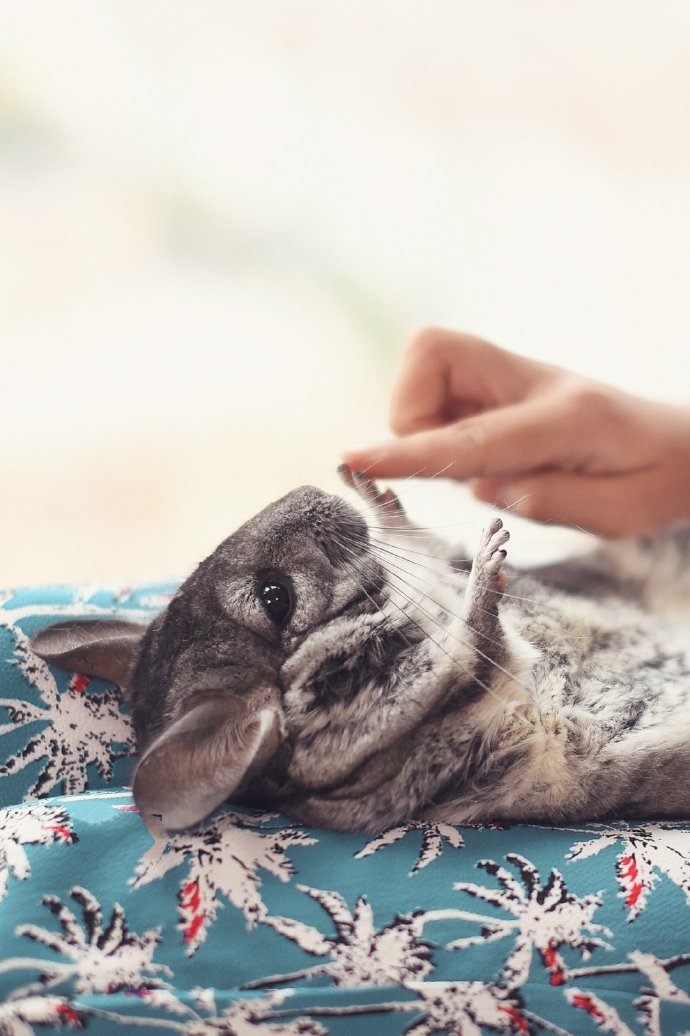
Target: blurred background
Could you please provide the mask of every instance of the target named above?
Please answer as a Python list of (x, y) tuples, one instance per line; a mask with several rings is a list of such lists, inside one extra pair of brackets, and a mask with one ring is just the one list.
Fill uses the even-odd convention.
[[(501, 344), (652, 396), (680, 401), (690, 399), (690, 7), (685, 1), (569, 0), (201, 0), (0, 0), (0, 384), (2, 388), (0, 585), (91, 580), (135, 581), (183, 574), (256, 509), (303, 481), (333, 489), (339, 450), (385, 434), (388, 393), (400, 351), (415, 328), (431, 323), (472, 330)], [(456, 486), (415, 483), (403, 487), (408, 507), (419, 519), (457, 525), (456, 536), (473, 539), (485, 513)], [(519, 524), (512, 555), (561, 549), (566, 533)]]

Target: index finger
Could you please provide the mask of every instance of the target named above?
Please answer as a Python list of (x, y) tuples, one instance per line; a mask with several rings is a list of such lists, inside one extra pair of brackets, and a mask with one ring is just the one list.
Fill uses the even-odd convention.
[(460, 480), (471, 478), (508, 475), (550, 466), (560, 466), (572, 452), (572, 423), (554, 402), (541, 400), (515, 404), (443, 426), (411, 433), (370, 448), (350, 451), (344, 454), (344, 461), (352, 467), (364, 469), (370, 478), (387, 477), (394, 478), (415, 476), (434, 477), (440, 474)]

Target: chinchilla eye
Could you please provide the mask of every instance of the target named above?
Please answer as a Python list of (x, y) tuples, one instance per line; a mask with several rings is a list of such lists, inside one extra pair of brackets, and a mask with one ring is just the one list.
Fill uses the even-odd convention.
[(259, 595), (263, 605), (272, 621), (281, 626), (285, 624), (292, 610), (292, 599), (289, 589), (283, 584), (273, 579), (266, 579), (259, 584)]

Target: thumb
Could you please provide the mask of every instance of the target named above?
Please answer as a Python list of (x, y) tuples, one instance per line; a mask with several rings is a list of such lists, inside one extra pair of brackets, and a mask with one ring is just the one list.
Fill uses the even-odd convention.
[(562, 525), (573, 526), (611, 538), (647, 533), (659, 524), (661, 517), (650, 514), (647, 504), (649, 500), (648, 474), (644, 472), (627, 473), (622, 475), (588, 475), (545, 472), (519, 477), (473, 479), (470, 485), (476, 497), (530, 519)]
[(556, 463), (569, 446), (568, 426), (551, 407), (530, 401), (493, 410), (453, 423), (403, 436), (372, 447), (348, 451), (343, 454), (343, 461), (353, 469), (364, 470), (372, 477), (406, 477), (414, 475), (433, 477), (441, 473), (456, 479), (526, 472), (538, 467)]

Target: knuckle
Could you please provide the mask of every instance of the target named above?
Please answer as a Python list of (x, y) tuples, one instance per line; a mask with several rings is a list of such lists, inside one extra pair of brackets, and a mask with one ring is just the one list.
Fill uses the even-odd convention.
[(606, 416), (612, 406), (609, 392), (605, 387), (586, 380), (577, 380), (567, 385), (563, 402), (569, 416), (577, 421), (588, 420), (586, 421), (597, 420)]
[(448, 333), (437, 326), (423, 326), (413, 334), (408, 343), (407, 352), (412, 358), (425, 359), (438, 355), (447, 340)]
[(412, 433), (418, 429), (415, 418), (409, 411), (407, 407), (400, 406), (395, 400), (389, 409), (388, 423), (391, 430), (396, 436), (403, 436)]
[(485, 424), (479, 422), (475, 423), (465, 422), (462, 426), (455, 426), (456, 446), (460, 454), (466, 454), (471, 457), (475, 476), (480, 477), (489, 474), (487, 467), (487, 460), (491, 437)]

